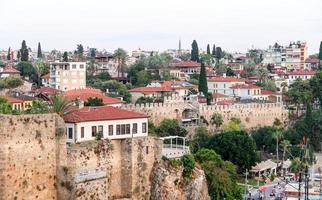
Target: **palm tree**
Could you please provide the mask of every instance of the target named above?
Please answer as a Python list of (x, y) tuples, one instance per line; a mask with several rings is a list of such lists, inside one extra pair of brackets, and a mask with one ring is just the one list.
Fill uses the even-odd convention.
[(281, 140), (281, 145), (283, 148), (282, 165), (281, 163), (282, 167), (283, 166), (285, 158), (286, 151), (291, 145), (289, 140), (285, 140), (285, 138), (282, 142)]
[(60, 116), (62, 117), (74, 111), (76, 111), (72, 109), (72, 102), (60, 95), (54, 95), (56, 96), (52, 96), (51, 99), (52, 103), (51, 112), (56, 113)]
[(259, 82), (262, 83), (266, 82), (266, 81), (268, 77), (269, 71), (265, 68), (259, 68), (256, 70), (256, 74)]
[(223, 123), (223, 119), (221, 114), (219, 113), (213, 113), (213, 114), (211, 118), (211, 124), (216, 126), (216, 129), (220, 127)]
[(280, 130), (276, 130), (273, 134), (273, 138), (277, 139), (276, 140), (276, 150), (277, 162), (277, 166), (279, 162), (279, 153), (278, 155), (279, 149), (279, 139), (281, 139), (282, 135), (282, 131)]
[(47, 67), (45, 63), (42, 61), (37, 61), (34, 66), (37, 76), (38, 87), (39, 86), (41, 85), (41, 77), (46, 70), (46, 66)]
[(121, 48), (119, 48), (115, 50), (113, 56), (117, 59), (118, 65), (117, 74), (118, 72), (118, 77), (120, 77), (119, 75), (121, 70), (121, 74), (123, 78), (124, 76), (124, 67), (126, 60), (127, 56), (127, 52), (123, 49)]

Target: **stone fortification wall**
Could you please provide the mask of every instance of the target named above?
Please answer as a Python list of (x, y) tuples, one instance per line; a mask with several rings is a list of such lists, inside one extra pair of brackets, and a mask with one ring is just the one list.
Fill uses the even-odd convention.
[(136, 105), (132, 104), (124, 105), (123, 108), (139, 112), (145, 113), (150, 116), (150, 120), (154, 123), (159, 124), (164, 118), (178, 119), (182, 119), (182, 114), (184, 111), (189, 109), (194, 110), (198, 113), (199, 116), (203, 116), (209, 121), (210, 121), (212, 114), (216, 112), (220, 113), (223, 117), (225, 125), (232, 117), (236, 117), (240, 118), (243, 124), (247, 128), (251, 128), (259, 126), (272, 125), (275, 118), (279, 118), (282, 122), (286, 122), (288, 118), (288, 112), (282, 104), (276, 103), (259, 103), (245, 104), (223, 105), (211, 105), (197, 104), (185, 101), (183, 102), (175, 102), (161, 103), (156, 103)]
[(57, 179), (59, 166), (64, 159), (60, 160), (60, 155), (59, 151), (61, 144), (65, 143), (63, 122), (61, 118), (54, 114), (47, 114), (45, 115), (34, 115), (18, 116), (0, 115), (0, 199), (58, 199), (57, 193), (58, 183)]

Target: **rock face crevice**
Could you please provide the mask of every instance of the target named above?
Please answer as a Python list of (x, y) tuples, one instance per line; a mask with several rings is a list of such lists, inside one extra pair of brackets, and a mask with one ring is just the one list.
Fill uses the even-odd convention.
[(183, 175), (183, 166), (174, 167), (176, 168), (170, 166), (168, 161), (162, 161), (155, 165), (154, 169), (150, 178), (151, 180), (151, 200), (210, 200), (206, 179), (203, 170), (197, 165), (193, 171), (191, 180), (184, 180)]

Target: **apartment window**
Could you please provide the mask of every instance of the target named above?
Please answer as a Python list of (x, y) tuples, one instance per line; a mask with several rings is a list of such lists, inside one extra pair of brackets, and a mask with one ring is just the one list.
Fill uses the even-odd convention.
[(81, 138), (84, 138), (84, 127), (81, 127)]
[(224, 83), (223, 87), (226, 88), (226, 85)]
[(97, 127), (96, 126), (92, 126), (92, 137), (95, 137), (97, 132)]
[(132, 133), (135, 134), (137, 133), (137, 123), (134, 123), (132, 127)]
[(125, 124), (122, 124), (121, 127), (121, 135), (125, 135)]
[(73, 128), (68, 128), (68, 139), (73, 139)]
[(84, 69), (84, 65), (82, 64), (80, 64), (80, 69)]
[(216, 88), (216, 84), (213, 84), (213, 87)]
[(120, 135), (120, 128), (121, 130), (120, 126), (121, 125), (116, 125), (116, 135)]
[(108, 128), (109, 132), (109, 136), (112, 136), (113, 134), (113, 125), (109, 125)]
[(142, 123), (142, 133), (146, 133), (147, 131), (147, 123)]
[(72, 67), (72, 69), (76, 69), (76, 64), (73, 64)]
[(250, 90), (248, 90), (248, 95), (250, 95)]
[(99, 126), (98, 127), (98, 132), (103, 134), (103, 126), (101, 125)]

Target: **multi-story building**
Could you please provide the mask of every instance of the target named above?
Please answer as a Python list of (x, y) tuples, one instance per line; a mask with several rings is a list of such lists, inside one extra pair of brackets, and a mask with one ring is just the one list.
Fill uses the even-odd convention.
[(295, 70), (304, 69), (305, 67), (305, 60), (307, 59), (308, 55), (307, 44), (304, 42), (297, 41), (299, 42), (295, 42), (291, 43), (287, 46), (282, 46), (277, 44), (277, 43), (274, 45), (269, 47), (269, 49), (265, 51), (264, 56), (263, 63), (266, 64), (272, 64), (276, 66), (277, 67), (284, 67), (289, 70), (297, 69)]
[(50, 63), (50, 73), (49, 86), (56, 89), (60, 90), (65, 91), (73, 89), (79, 89), (86, 88), (86, 62), (52, 62), (54, 63)]
[(208, 85), (208, 91), (212, 93), (219, 93), (231, 96), (234, 96), (233, 91), (231, 88), (232, 86), (237, 85), (245, 84), (245, 80), (243, 79), (238, 78), (234, 77), (226, 77), (225, 75), (221, 77), (215, 77), (209, 78), (207, 83)]

